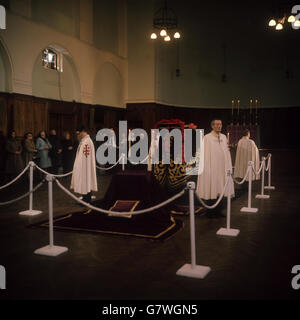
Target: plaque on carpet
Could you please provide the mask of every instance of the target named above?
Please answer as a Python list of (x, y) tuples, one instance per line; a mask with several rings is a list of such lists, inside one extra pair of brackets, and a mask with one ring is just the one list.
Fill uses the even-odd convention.
[[(109, 210), (109, 211), (128, 212), (133, 212), (140, 201), (136, 200), (116, 200), (114, 204)], [(132, 216), (132, 214), (119, 214), (121, 215), (113, 214), (109, 214), (109, 216), (121, 217), (126, 218), (131, 218)]]

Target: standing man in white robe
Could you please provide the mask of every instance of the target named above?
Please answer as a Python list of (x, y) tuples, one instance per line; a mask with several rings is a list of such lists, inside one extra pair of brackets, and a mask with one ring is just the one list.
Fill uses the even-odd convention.
[[(243, 179), (245, 175), (248, 168), (248, 163), (249, 161), (253, 161), (254, 165), (254, 170), (258, 172), (260, 164), (259, 157), (259, 152), (257, 147), (254, 141), (250, 139), (250, 132), (247, 128), (243, 132), (243, 136), (238, 142), (236, 155), (234, 173), (234, 177)], [(252, 174), (253, 180), (257, 180), (260, 179), (260, 175)], [(249, 180), (247, 176), (247, 181)]]
[(94, 145), (87, 131), (83, 126), (78, 129), (79, 132), (78, 137), (80, 141), (77, 151), (73, 169), (71, 184), (71, 189), (74, 189), (74, 192), (84, 195), (83, 196), (82, 200), (89, 203), (91, 202), (91, 191), (97, 191), (97, 185), (96, 166)]
[[(207, 205), (213, 205), (216, 201), (220, 194), (222, 194), (226, 182), (227, 170), (232, 170), (232, 164), (231, 157), (226, 136), (221, 133), (222, 127), (222, 121), (219, 119), (214, 119), (211, 123), (212, 131), (204, 136), (204, 169), (201, 175), (198, 175), (196, 192), (199, 197), (205, 200), (209, 200)], [(221, 212), (223, 204), (219, 204), (216, 209), (208, 210), (210, 212), (210, 217), (215, 216), (224, 216)], [(234, 196), (234, 189), (229, 191), (230, 197)], [(227, 196), (228, 192), (225, 191), (225, 196)]]

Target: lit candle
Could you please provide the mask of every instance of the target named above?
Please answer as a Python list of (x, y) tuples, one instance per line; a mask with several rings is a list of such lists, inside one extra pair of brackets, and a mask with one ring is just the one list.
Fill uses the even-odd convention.
[(234, 102), (234, 100), (232, 100), (232, 116), (233, 114)]
[(238, 116), (239, 114), (239, 110), (240, 100), (236, 101), (238, 102), (237, 106)]
[(230, 135), (228, 131), (227, 136), (227, 142), (229, 146), (229, 139)]
[(253, 100), (251, 98), (250, 100), (250, 115), (252, 112), (252, 104)]

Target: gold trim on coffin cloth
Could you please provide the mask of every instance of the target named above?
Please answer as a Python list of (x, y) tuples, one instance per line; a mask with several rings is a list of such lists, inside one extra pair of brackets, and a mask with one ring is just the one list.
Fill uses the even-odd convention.
[(186, 169), (187, 167), (191, 167), (191, 165), (187, 163), (179, 164), (175, 164), (173, 160), (170, 160), (170, 164), (162, 164), (161, 160), (159, 164), (155, 164), (154, 167), (153, 173), (156, 179), (161, 185), (166, 186), (170, 189), (175, 189), (181, 186), (186, 184), (186, 183), (191, 177), (190, 175), (186, 175)]
[[(140, 202), (139, 200), (116, 200), (114, 204), (109, 210), (110, 211), (114, 211), (116, 210), (112, 210), (117, 206), (118, 203), (123, 202), (127, 202), (132, 203), (132, 206), (129, 211), (132, 212), (134, 211), (136, 207)], [(132, 218), (132, 214), (121, 214), (121, 212), (120, 210), (120, 214), (108, 214), (108, 216), (122, 217), (127, 218)]]
[[(170, 220), (172, 224), (165, 230), (154, 236), (139, 234), (121, 232), (105, 231), (103, 230), (87, 229), (70, 227), (54, 226), (54, 228), (61, 229), (66, 229), (76, 231), (84, 231), (100, 233), (111, 234), (121, 235), (130, 236), (134, 236), (144, 238), (149, 238), (156, 239), (160, 237), (172, 229), (176, 226), (176, 222), (174, 218), (170, 215)], [(68, 215), (60, 218), (54, 219), (53, 223), (54, 222), (66, 219), (71, 217), (74, 214), (70, 214)], [(43, 224), (40, 225), (48, 228), (49, 224), (48, 222), (47, 222)]]
[[(171, 210), (170, 212), (171, 214), (186, 215), (190, 214), (189, 209), (188, 207), (188, 210), (186, 212), (180, 211)], [(194, 212), (195, 214), (200, 212), (201, 211), (205, 209), (202, 207), (198, 207), (200, 208), (194, 209)]]

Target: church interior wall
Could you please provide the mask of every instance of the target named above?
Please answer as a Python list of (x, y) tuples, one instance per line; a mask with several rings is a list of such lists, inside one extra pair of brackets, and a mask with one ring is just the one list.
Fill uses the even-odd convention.
[[(129, 81), (131, 86), (129, 90), (129, 103), (140, 102), (144, 100), (179, 106), (210, 108), (230, 108), (232, 99), (240, 99), (242, 106), (249, 106), (249, 100), (258, 98), (260, 107), (280, 107), (299, 106), (300, 102), (299, 90), (300, 80), (298, 75), (300, 70), (299, 48), (295, 45), (298, 41), (298, 32), (289, 27), (280, 34), (267, 26), (267, 20), (273, 6), (271, 1), (253, 3), (249, 4), (242, 2), (231, 5), (226, 2), (208, 2), (202, 3), (192, 0), (185, 2), (174, 0), (169, 4), (177, 14), (182, 37), (178, 42), (151, 41), (149, 37), (152, 30), (151, 25), (154, 10), (161, 6), (161, 2), (153, 0), (143, 7), (134, 6), (135, 0), (131, 0), (129, 8), (131, 21), (128, 26), (129, 42), (129, 73)], [(147, 79), (151, 79), (156, 84), (147, 87), (148, 91), (139, 88), (136, 79)], [(154, 61), (154, 65), (149, 69), (144, 65)], [(180, 69), (180, 74), (176, 77), (176, 69)], [(153, 67), (156, 72), (153, 76)], [(138, 51), (135, 44), (139, 45)]]
[[(85, 122), (95, 127), (116, 127), (119, 119), (127, 119), (132, 127), (143, 126), (148, 132), (155, 122), (161, 119), (176, 117), (188, 122), (196, 122), (200, 127), (208, 129), (209, 122), (214, 115), (221, 116), (225, 124), (229, 122), (232, 97), (241, 98), (241, 108), (248, 107), (247, 100), (251, 97), (260, 99), (259, 110), (262, 126), (262, 146), (270, 147), (296, 146), (295, 138), (290, 139), (285, 132), (289, 129), (289, 120), (299, 114), (299, 87), (297, 50), (270, 50), (280, 45), (288, 47), (289, 43), (294, 40), (295, 34), (288, 32), (282, 44), (283, 36), (267, 31), (257, 38), (257, 30), (263, 29), (261, 24), (253, 27), (253, 22), (263, 21), (264, 10), (258, 14), (262, 15), (245, 22), (243, 27), (243, 14), (236, 20), (242, 30), (227, 25), (224, 16), (233, 18), (225, 4), (217, 6), (213, 23), (204, 14), (209, 4), (203, 4), (203, 11), (194, 13), (191, 9), (191, 15), (199, 14), (199, 19), (185, 19), (185, 13), (192, 8), (176, 0), (171, 3), (178, 15), (183, 37), (178, 44), (155, 44), (149, 39), (154, 11), (160, 1), (115, 0), (108, 3), (101, 1), (72, 1), (72, 9), (66, 13), (65, 2), (57, 11), (57, 15), (62, 17), (49, 22), (45, 16), (48, 4), (42, 5), (36, 1), (22, 0), (10, 0), (7, 15), (7, 29), (0, 32), (0, 65), (4, 70), (0, 77), (0, 91), (13, 93), (1, 104), (6, 106), (7, 121), (2, 121), (2, 130), (6, 131), (13, 126), (22, 127), (11, 120), (10, 101), (28, 101), (23, 97), (28, 97), (39, 107), (48, 112), (42, 113), (48, 118), (38, 122), (48, 127), (51, 113), (53, 122), (59, 110), (77, 105), (84, 116)], [(41, 51), (52, 43), (66, 51), (63, 74), (61, 78), (61, 95), (59, 91), (57, 73), (49, 71), (45, 73), (39, 61)], [(245, 42), (242, 35), (253, 30), (252, 42)], [(65, 107), (52, 110), (53, 101)], [(225, 67), (223, 52), (225, 44), (227, 57)], [(202, 24), (211, 28), (196, 29), (196, 26)], [(228, 77), (226, 82), (221, 81), (223, 72)], [(180, 67), (180, 74), (177, 78), (175, 70)], [(127, 104), (126, 112), (115, 108), (125, 108)], [(268, 4), (263, 4), (263, 9), (268, 9)], [(243, 50), (236, 50), (241, 46), (245, 46)], [(236, 9), (242, 13), (242, 6)], [(263, 96), (263, 83), (266, 91)], [(108, 28), (112, 33), (104, 32)], [(39, 120), (32, 119), (31, 124)], [(189, 21), (197, 21), (197, 25)], [(235, 52), (243, 52), (239, 56)], [(53, 5), (58, 6), (57, 0)], [(92, 120), (95, 115), (95, 124)]]
[[(66, 96), (61, 98), (65, 101), (74, 100), (84, 103), (92, 104), (94, 100), (93, 96), (94, 90), (94, 81), (96, 73), (100, 66), (106, 62), (112, 63), (121, 75), (122, 82), (121, 84), (123, 92), (125, 74), (127, 67), (126, 59), (114, 53), (107, 50), (101, 50), (92, 45), (85, 40), (80, 40), (77, 33), (75, 37), (67, 28), (63, 33), (57, 26), (50, 26), (43, 21), (37, 21), (31, 18), (22, 16), (17, 13), (7, 10), (7, 29), (1, 31), (1, 42), (3, 42), (11, 54), (13, 70), (12, 92), (28, 95), (38, 95), (40, 92), (33, 88), (32, 77), (33, 70), (38, 64), (36, 59), (43, 49), (47, 48), (50, 44), (54, 44), (65, 49), (70, 54), (66, 56), (65, 66), (66, 70), (75, 68), (79, 78), (74, 80), (73, 90), (71, 84), (68, 89), (66, 80), (64, 83)], [(57, 89), (48, 85), (48, 89), (42, 91), (41, 97), (52, 99), (57, 99)], [(22, 30), (22, 37), (20, 37), (20, 30)], [(55, 83), (54, 78), (50, 82)], [(39, 70), (38, 74), (43, 72)], [(111, 105), (109, 100), (108, 105)], [(88, 38), (87, 34), (84, 35)]]

